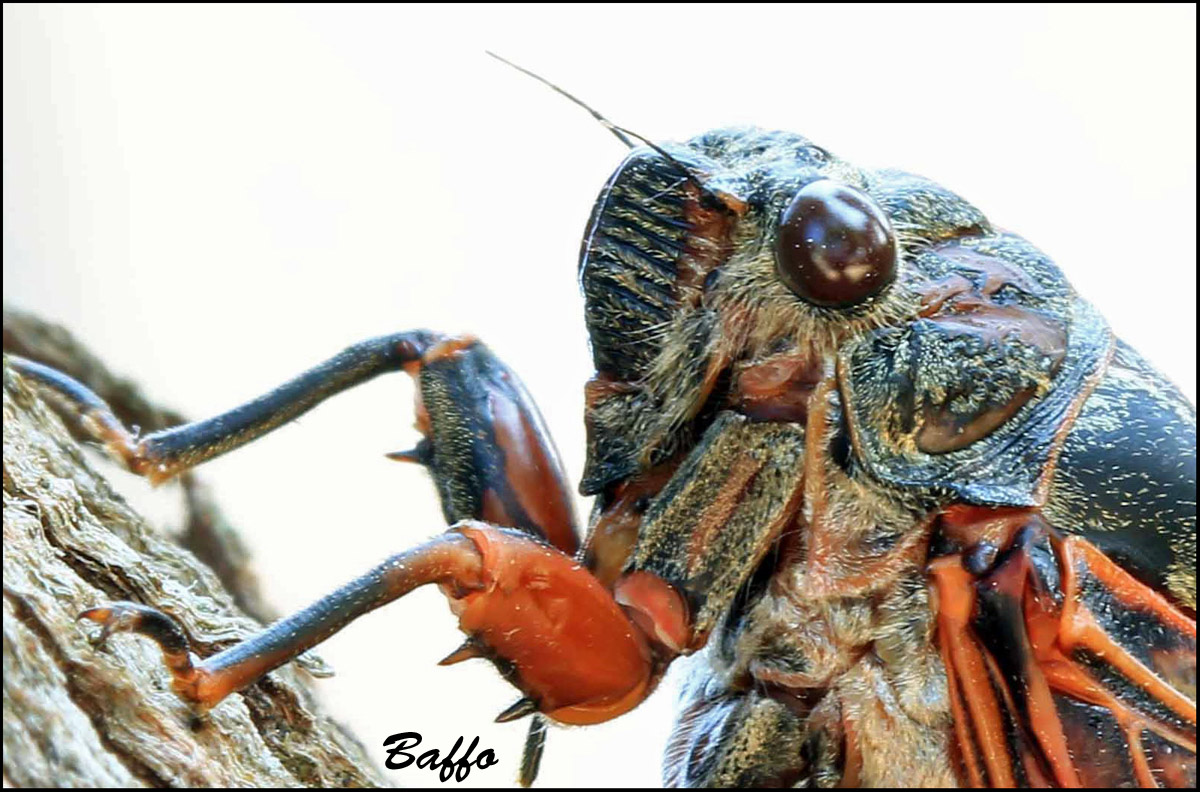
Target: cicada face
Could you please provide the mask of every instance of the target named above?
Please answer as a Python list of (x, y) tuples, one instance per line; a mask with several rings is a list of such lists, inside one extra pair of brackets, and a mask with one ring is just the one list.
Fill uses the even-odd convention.
[[(1194, 777), (1194, 689), (1180, 667), (1194, 668), (1195, 408), (1113, 335), (1050, 259), (1019, 236), (994, 228), (980, 210), (934, 182), (899, 171), (858, 169), (795, 134), (733, 128), (631, 153), (601, 191), (583, 241), (580, 269), (596, 375), (587, 387), (588, 458), (580, 490), (599, 497), (584, 558), (602, 580), (644, 571), (669, 582), (686, 599), (691, 633), (668, 643), (684, 651), (707, 645), (669, 750), (667, 779), (677, 783), (758, 783), (801, 780), (869, 784), (1040, 783)], [(1093, 585), (1115, 594), (1124, 585), (1145, 586), (1146, 597), (1084, 642), (1066, 624), (1080, 609), (1113, 610), (1083, 589)], [(1130, 643), (1140, 625), (1170, 634), (1156, 660), (1136, 654)], [(1118, 684), (1078, 658), (1106, 652), (1131, 658)], [(1076, 705), (1104, 706), (1113, 729), (1099, 739), (1081, 727)], [(1157, 707), (1166, 714), (1145, 726), (1166, 741), (1148, 748), (1128, 719)], [(1128, 691), (1158, 683), (1171, 706)], [(1098, 752), (1125, 756), (1123, 763), (1073, 758)], [(663, 633), (662, 618), (646, 611), (641, 622)], [(1105, 551), (1122, 562), (1101, 573)], [(775, 752), (754, 754), (751, 743), (775, 745)]]
[[(1055, 398), (1070, 400), (1107, 352), (1103, 323), (1077, 306), (1075, 295), (1054, 265), (1020, 238), (994, 232), (981, 212), (945, 188), (906, 173), (857, 169), (797, 135), (746, 129), (713, 132), (659, 152), (639, 149), (624, 162), (600, 195), (584, 241), (581, 269), (597, 379), (593, 386), (592, 441), (583, 490), (591, 493), (684, 447), (689, 423), (704, 407), (730, 395), (713, 389), (739, 384), (722, 378), (736, 363), (786, 354), (817, 379), (823, 369), (841, 366), (841, 388), (856, 407), (849, 420), (863, 460), (880, 479), (954, 487), (941, 460), (994, 433), (1035, 396), (1046, 396), (1065, 361), (1072, 376)], [(970, 378), (983, 374), (986, 386), (963, 392)], [(1067, 354), (1073, 326), (1084, 340)], [(1030, 501), (1015, 489), (1002, 502)], [(1005, 479), (994, 486), (1031, 487)]]
[[(725, 368), (734, 360), (785, 349), (806, 350), (814, 362), (846, 336), (901, 312), (914, 299), (906, 285), (895, 286), (896, 235), (881, 207), (862, 192), (867, 176), (797, 135), (742, 129), (710, 132), (681, 145), (636, 150), (623, 162), (599, 196), (584, 237), (580, 268), (597, 378), (589, 395), (591, 440), (582, 490), (589, 494), (671, 455), (687, 444), (687, 425), (712, 395)], [(852, 197), (834, 196), (820, 205), (808, 229), (828, 232), (827, 258), (836, 260), (840, 243), (843, 257), (858, 258), (865, 285), (847, 287), (840, 300), (815, 299), (809, 289), (797, 289), (792, 260), (803, 254), (776, 255), (797, 224), (784, 222), (785, 211), (804, 189), (833, 185)], [(826, 290), (836, 291), (836, 277), (825, 277)]]

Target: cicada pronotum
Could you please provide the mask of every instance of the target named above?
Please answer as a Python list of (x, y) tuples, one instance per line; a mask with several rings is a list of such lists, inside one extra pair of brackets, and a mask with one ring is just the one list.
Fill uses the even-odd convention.
[(596, 375), (586, 384), (587, 464), (579, 490), (596, 501), (581, 541), (561, 466), (534, 404), (513, 372), (476, 339), (417, 329), (358, 343), (265, 396), (217, 417), (137, 438), (83, 384), (38, 363), (14, 359), (13, 367), (73, 404), (89, 430), (134, 471), (159, 482), (261, 436), (334, 394), (382, 373), (403, 370), (417, 380), (418, 447), (395, 456), (428, 466), (450, 528), (240, 645), (199, 659), (176, 621), (143, 604), (100, 604), (82, 615), (112, 631), (133, 631), (160, 643), (178, 695), (203, 711), (330, 636), (353, 619), (429, 582), (439, 584), (469, 638), (443, 662), (489, 657), (522, 695), (500, 718), (532, 717), (527, 776), (532, 776), (548, 720), (581, 726), (619, 717), (646, 699), (674, 658), (698, 652), (667, 749), (665, 780), (671, 785), (1013, 786), (1195, 786), (1195, 412), (1178, 390), (1114, 335), (1044, 254), (944, 187), (902, 171), (860, 169), (797, 134), (746, 128), (714, 130), (682, 143), (632, 143), (632, 150), (601, 190), (583, 238), (579, 270)]

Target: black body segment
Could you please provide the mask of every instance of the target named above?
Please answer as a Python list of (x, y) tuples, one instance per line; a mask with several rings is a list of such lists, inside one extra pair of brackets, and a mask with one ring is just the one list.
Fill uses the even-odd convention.
[[(1067, 570), (1068, 537), (1084, 536), (1185, 610), (1195, 606), (1195, 409), (1123, 345), (1045, 254), (1018, 236), (995, 229), (982, 212), (940, 184), (899, 171), (858, 169), (795, 135), (752, 129), (712, 131), (668, 151), (702, 172), (705, 191), (727, 196), (728, 223), (705, 237), (723, 250), (705, 266), (689, 270), (689, 202), (653, 203), (657, 220), (683, 220), (675, 246), (640, 242), (621, 260), (614, 237), (637, 233), (611, 195), (671, 166), (656, 152), (639, 149), (618, 169), (596, 204), (581, 271), (597, 375), (588, 390), (588, 459), (581, 491), (612, 499), (662, 468), (679, 465), (642, 516), (627, 573), (651, 572), (685, 594), (698, 641), (716, 620), (723, 655), (710, 642), (667, 757), (667, 779), (680, 784), (748, 782), (727, 767), (774, 767), (773, 749), (793, 750), (789, 729), (778, 724), (778, 743), (731, 751), (750, 705), (736, 699), (762, 693), (787, 709), (805, 738), (788, 781), (852, 785), (904, 779), (1032, 784), (1185, 782), (1194, 774), (1194, 739), (1161, 728), (1194, 729), (1194, 716), (1158, 721), (1137, 732), (1130, 711), (1156, 712), (1194, 688), (1194, 624), (1118, 574)], [(899, 259), (895, 282), (851, 305), (815, 306), (789, 290), (776, 272), (780, 219), (798, 194), (824, 178), (860, 192), (882, 209), (895, 232)], [(801, 436), (810, 464), (794, 475), (809, 479), (782, 552), (763, 558), (755, 543), (771, 531), (740, 531), (737, 516), (754, 475), (739, 453), (719, 453), (731, 410), (775, 428), (812, 414), (812, 384), (832, 370), (841, 414), (832, 444)], [(651, 261), (673, 262), (673, 303), (662, 289), (650, 307), (620, 300), (644, 291)], [(860, 686), (883, 679), (906, 715), (867, 724), (876, 707)], [(979, 523), (960, 527), (953, 539), (923, 530), (956, 509), (966, 509)], [(871, 558), (893, 559), (899, 571), (911, 550), (915, 567), (890, 581), (869, 574)], [(1139, 656), (1151, 675), (1121, 666), (1155, 691), (1135, 693), (1111, 666)], [(1068, 599), (1087, 604), (1102, 626), (1093, 632), (1084, 616), (1067, 613)], [(1092, 701), (1086, 668), (1113, 697)], [(952, 680), (945, 690), (933, 683), (943, 659)], [(1089, 665), (1091, 651), (1112, 652), (1107, 662)], [(741, 554), (721, 538), (745, 535)], [(954, 759), (954, 740), (976, 747)], [(1037, 529), (1017, 539), (1021, 519)]]
[(1064, 442), (1044, 511), (1052, 523), (1082, 535), (1139, 578), (1171, 593), (1182, 605), (1196, 609), (1196, 438), (1195, 409), (1177, 389), (1125, 343), (1119, 341), (1113, 360), (1099, 384), (1084, 405)]

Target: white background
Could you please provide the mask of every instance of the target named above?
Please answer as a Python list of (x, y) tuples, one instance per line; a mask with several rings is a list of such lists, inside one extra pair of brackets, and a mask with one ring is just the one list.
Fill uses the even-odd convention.
[[(579, 240), (593, 197), (625, 150), (581, 110), (482, 54), (492, 48), (575, 92), (618, 122), (657, 140), (679, 139), (729, 122), (792, 129), (858, 164), (902, 167), (942, 182), (1048, 252), (1118, 330), (1195, 399), (1195, 6), (958, 7), (688, 6), (664, 7), (4, 7), (4, 299), (66, 324), (114, 368), (142, 382), (150, 396), (191, 416), (206, 416), (260, 393), (357, 339), (416, 326), (477, 333), (519, 372), (542, 406), (574, 481), (582, 466), (582, 385), (590, 370), (575, 272)], [(266, 439), (202, 469), (252, 546), (269, 595), (284, 612), (300, 608), (397, 550), (441, 529), (436, 499), (421, 471), (384, 460), (383, 452), (412, 445), (410, 385), (394, 376), (346, 394)], [(489, 721), (516, 696), (486, 663), (434, 667), (460, 639), (439, 593), (429, 589), (366, 617), (320, 648), (339, 675), (317, 683), (329, 710), (352, 727), (375, 756), (387, 734), (418, 729), (431, 747), (448, 748), (456, 736), (480, 734), (502, 764), (471, 776), (467, 784), (505, 784), (514, 776), (525, 724), (495, 726)], [(542, 776), (547, 785), (656, 785), (672, 704), (669, 688), (613, 724), (551, 733)], [(129, 480), (123, 490), (151, 509), (176, 501), (177, 492)], [(411, 770), (390, 774), (400, 784), (434, 783), (433, 777)]]

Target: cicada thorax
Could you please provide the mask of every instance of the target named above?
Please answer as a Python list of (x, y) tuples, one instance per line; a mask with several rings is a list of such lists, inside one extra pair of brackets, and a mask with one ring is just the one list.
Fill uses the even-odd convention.
[[(1181, 623), (1165, 611), (1126, 604), (1131, 616), (1113, 628), (1129, 636), (1132, 624), (1193, 625), (1143, 678), (1125, 668), (1125, 685), (1157, 679), (1194, 697), (1194, 409), (1127, 349), (1117, 349), (1106, 325), (1045, 255), (1016, 235), (995, 230), (975, 207), (933, 182), (901, 172), (856, 169), (796, 135), (724, 129), (676, 146), (631, 154), (600, 195), (583, 245), (581, 271), (597, 375), (587, 387), (588, 464), (581, 490), (600, 494), (584, 559), (609, 580), (650, 573), (682, 597), (685, 618), (642, 612), (640, 624), (678, 626), (681, 652), (706, 647), (668, 751), (667, 779), (675, 783), (945, 784), (963, 782), (1184, 779), (1194, 772), (1194, 712), (1188, 753), (1186, 712), (1167, 724), (1184, 759), (1168, 764), (1126, 715), (1106, 710), (1122, 724), (1100, 742), (1129, 757), (1124, 770), (1062, 758), (1096, 746), (1080, 737), (1078, 713), (1055, 716), (1061, 745), (1038, 742), (1050, 715), (1013, 694), (1027, 679), (1050, 678), (1042, 704), (1065, 711), (1096, 705), (1058, 670), (1043, 670), (979, 636), (1001, 628), (1038, 649), (1039, 662), (1083, 663), (1062, 605), (1082, 590), (1065, 581), (1118, 579), (1066, 570), (1072, 537), (1088, 537), (1183, 611)], [(952, 638), (988, 666), (965, 694), (962, 668), (947, 651)], [(944, 619), (950, 564), (970, 610), (961, 624)], [(962, 696), (1005, 713), (990, 721), (966, 717)], [(950, 530), (943, 515), (964, 507), (973, 517)], [(1017, 541), (1034, 525), (1048, 553)], [(1012, 586), (1013, 601), (977, 593), (996, 585)], [(1157, 706), (1128, 692), (1132, 709)]]

